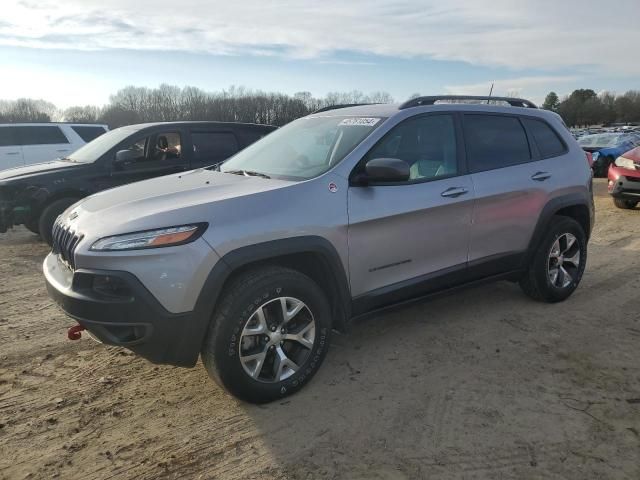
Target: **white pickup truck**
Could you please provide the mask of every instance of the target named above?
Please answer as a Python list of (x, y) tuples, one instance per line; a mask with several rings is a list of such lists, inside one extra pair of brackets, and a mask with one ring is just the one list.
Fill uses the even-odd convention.
[(85, 144), (108, 131), (108, 126), (99, 124), (63, 123), (15, 123), (11, 124), (0, 124), (0, 170), (44, 162), (67, 156)]

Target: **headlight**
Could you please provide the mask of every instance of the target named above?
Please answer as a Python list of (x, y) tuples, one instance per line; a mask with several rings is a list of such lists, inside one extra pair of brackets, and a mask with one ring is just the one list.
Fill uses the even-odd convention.
[(618, 157), (615, 161), (616, 166), (628, 169), (635, 170), (635, 166), (633, 160), (622, 157)]
[(90, 250), (95, 251), (117, 251), (155, 248), (180, 245), (192, 242), (201, 236), (207, 227), (207, 223), (195, 224), (170, 227), (159, 229), (136, 232), (102, 238), (97, 241), (91, 246)]

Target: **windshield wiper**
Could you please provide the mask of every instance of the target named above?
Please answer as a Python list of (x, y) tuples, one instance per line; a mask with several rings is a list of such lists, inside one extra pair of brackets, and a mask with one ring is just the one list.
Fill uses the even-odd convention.
[(270, 176), (263, 173), (249, 170), (227, 170), (222, 173), (227, 173), (239, 175), (250, 176), (255, 176), (268, 179), (272, 178)]

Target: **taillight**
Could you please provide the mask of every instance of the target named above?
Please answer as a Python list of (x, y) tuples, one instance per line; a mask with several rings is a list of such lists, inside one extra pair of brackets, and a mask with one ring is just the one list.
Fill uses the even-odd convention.
[(593, 156), (591, 152), (585, 152), (585, 154), (588, 164), (590, 168), (593, 166)]

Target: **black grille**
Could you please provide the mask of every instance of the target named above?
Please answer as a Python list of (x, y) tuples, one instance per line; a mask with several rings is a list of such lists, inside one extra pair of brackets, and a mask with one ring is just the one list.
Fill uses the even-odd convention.
[(52, 250), (54, 254), (58, 254), (63, 261), (68, 264), (71, 269), (75, 269), (75, 261), (74, 256), (75, 250), (82, 237), (73, 232), (67, 227), (65, 227), (56, 222), (53, 228), (52, 235), (53, 241)]

